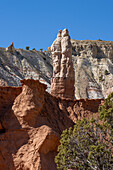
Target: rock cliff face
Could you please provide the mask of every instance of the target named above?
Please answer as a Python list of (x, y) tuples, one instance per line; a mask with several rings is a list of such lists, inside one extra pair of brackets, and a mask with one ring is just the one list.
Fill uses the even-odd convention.
[(10, 45), (10, 46), (5, 49), (6, 48), (0, 48), (0, 85), (3, 86), (8, 86), (6, 85), (13, 86), (21, 86), (20, 80), (25, 78), (26, 79), (37, 79), (44, 83), (48, 85), (48, 90), (50, 93), (50, 84), (52, 73), (52, 61), (50, 55), (49, 57), (49, 52), (46, 52), (46, 53), (33, 50), (31, 50), (15, 49), (13, 44)]
[(57, 38), (53, 43), (51, 47), (53, 63), (53, 76), (51, 82), (51, 94), (58, 97), (70, 99), (74, 99), (75, 94), (74, 93), (74, 89), (75, 79), (73, 67), (72, 58), (72, 46), (70, 41), (70, 37), (67, 29), (62, 30), (64, 31), (59, 30), (59, 32), (57, 36)]
[(113, 82), (113, 42), (101, 41), (96, 41), (84, 40), (86, 41), (71, 40), (71, 41), (73, 48), (73, 60), (75, 72), (75, 94), (76, 98), (100, 98), (107, 97), (108, 91), (111, 92), (112, 92)]
[(73, 125), (76, 120), (82, 118), (86, 116), (90, 117), (96, 113), (99, 105), (102, 101), (100, 99), (96, 100), (74, 100), (76, 101), (70, 100), (63, 100), (60, 98), (55, 98), (45, 91), (46, 89), (46, 85), (42, 84), (37, 80), (33, 80), (27, 79), (29, 80), (21, 80), (22, 86), (18, 88), (14, 87), (0, 87), (0, 132), (0, 170), (32, 170), (57, 170), (56, 166), (54, 162), (54, 158), (57, 153), (57, 148), (59, 144), (59, 140), (61, 132), (66, 128), (68, 128)]
[[(94, 41), (86, 40), (82, 41), (76, 40), (71, 40), (72, 48), (72, 53), (73, 67), (75, 71), (75, 99), (86, 98), (92, 99), (107, 97), (108, 94), (113, 91), (113, 41)], [(15, 86), (19, 86), (21, 85), (20, 80), (25, 78), (36, 79), (40, 80), (42, 82), (47, 84), (47, 89), (50, 93), (51, 80), (52, 76), (52, 61), (51, 52), (41, 52), (33, 50), (31, 50), (15, 49), (13, 44), (13, 46), (9, 46), (8, 48), (0, 48), (0, 85), (3, 86), (8, 86), (6, 85)], [(57, 64), (57, 59), (56, 62)]]

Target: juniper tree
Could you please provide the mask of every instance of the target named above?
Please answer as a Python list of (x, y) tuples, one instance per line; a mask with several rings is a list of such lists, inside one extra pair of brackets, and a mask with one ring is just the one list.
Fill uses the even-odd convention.
[(113, 117), (113, 93), (105, 100), (104, 105), (99, 107), (99, 119), (95, 119), (93, 118), (90, 120), (85, 119), (77, 121), (73, 129), (71, 128), (64, 130), (61, 136), (60, 145), (58, 148), (58, 153), (56, 157), (55, 156), (55, 161), (57, 165), (57, 168), (63, 170), (71, 168), (76, 168), (79, 170), (113, 170), (113, 123), (112, 125)]

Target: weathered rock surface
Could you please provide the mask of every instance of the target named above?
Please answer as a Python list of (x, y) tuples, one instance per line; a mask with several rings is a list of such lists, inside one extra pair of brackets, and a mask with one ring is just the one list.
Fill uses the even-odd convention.
[(59, 144), (59, 140), (61, 132), (66, 128), (68, 128), (73, 125), (76, 120), (87, 116), (90, 117), (97, 112), (99, 104), (101, 103), (101, 99), (95, 100), (74, 100), (76, 101), (68, 100), (63, 100), (60, 98), (55, 98), (45, 91), (47, 86), (42, 84), (37, 80), (27, 80), (22, 80), (22, 87), (17, 88), (15, 87), (0, 87), (0, 148), (0, 170), (45, 170), (57, 170), (56, 166), (54, 162), (54, 158), (57, 153), (57, 148)]
[(71, 40), (73, 52), (73, 63), (75, 71), (75, 94), (76, 98), (91, 98), (93, 99), (106, 97), (106, 96), (108, 89), (112, 89), (113, 85), (113, 42), (101, 41), (94, 41), (86, 40), (82, 41), (76, 40)]
[[(76, 99), (85, 98), (95, 98), (93, 99), (106, 97), (112, 90), (113, 92), (113, 41), (94, 41), (86, 40), (82, 41), (78, 40), (71, 40), (72, 48), (72, 53), (73, 65), (75, 72), (75, 97)], [(41, 52), (33, 50), (14, 49), (13, 53), (9, 50), (5, 51), (7, 50), (4, 48), (0, 48), (0, 86), (19, 86), (21, 85), (20, 80), (25, 78), (26, 79), (28, 78), (37, 79), (44, 83), (46, 83), (48, 88), (46, 89), (50, 92), (51, 81), (52, 75), (52, 65), (51, 52)], [(56, 62), (57, 64), (57, 59)]]
[(73, 67), (72, 58), (72, 46), (70, 41), (70, 37), (67, 29), (64, 29), (62, 32), (60, 29), (56, 39), (53, 43), (51, 47), (53, 63), (53, 76), (51, 82), (51, 94), (58, 97), (70, 99), (74, 99), (75, 94), (74, 93), (74, 89), (75, 79)]
[(20, 80), (25, 78), (26, 79), (37, 79), (44, 83), (48, 85), (48, 90), (50, 93), (50, 84), (52, 73), (52, 62), (51, 58), (48, 54), (50, 53), (48, 52), (46, 52), (46, 53), (33, 50), (29, 51), (29, 50), (18, 49), (14, 49), (12, 45), (7, 48), (0, 48), (0, 85), (3, 86), (1, 85), (8, 86), (6, 85), (13, 86), (21, 86)]

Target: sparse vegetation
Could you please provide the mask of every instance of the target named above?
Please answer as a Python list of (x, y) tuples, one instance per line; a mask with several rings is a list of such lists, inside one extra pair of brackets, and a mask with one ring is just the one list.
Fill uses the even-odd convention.
[(104, 41), (102, 39), (98, 39), (98, 41)]
[(42, 50), (44, 49), (40, 49), (40, 52), (44, 51)]
[(34, 47), (32, 50), (36, 51), (36, 49)]
[(71, 128), (64, 130), (61, 136), (60, 145), (58, 148), (58, 153), (56, 157), (55, 156), (55, 161), (59, 170), (65, 170), (75, 168), (77, 168), (77, 170), (113, 170), (113, 93), (111, 94), (110, 94), (106, 100), (105, 99), (104, 105), (99, 107), (99, 118), (95, 119), (93, 118), (90, 120), (85, 119), (77, 121), (77, 122), (74, 127), (74, 129)]
[(26, 50), (29, 50), (30, 47), (28, 46), (26, 46)]
[[(113, 92), (108, 96), (109, 97), (105, 99), (104, 104), (105, 105), (100, 106), (99, 109), (99, 115), (100, 119), (105, 121), (109, 123), (111, 126), (113, 131)], [(113, 140), (112, 143), (113, 145)]]

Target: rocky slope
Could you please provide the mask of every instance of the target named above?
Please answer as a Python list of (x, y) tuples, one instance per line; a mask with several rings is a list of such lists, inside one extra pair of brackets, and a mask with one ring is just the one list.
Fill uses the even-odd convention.
[(47, 52), (45, 55), (45, 53), (33, 50), (30, 51), (21, 49), (14, 49), (14, 46), (13, 49), (8, 48), (0, 48), (0, 85), (3, 86), (8, 86), (6, 85), (13, 86), (19, 86), (21, 85), (20, 80), (25, 78), (29, 79), (37, 79), (48, 85), (48, 91), (50, 91), (50, 82), (52, 74), (52, 62), (51, 58)]
[[(93, 99), (106, 97), (109, 93), (113, 91), (113, 42), (103, 41), (94, 41), (86, 40), (82, 41), (76, 40), (71, 40), (73, 52), (72, 59), (73, 57), (73, 62), (75, 73), (75, 95), (76, 99), (85, 98)], [(33, 50), (30, 51), (21, 49), (0, 48), (0, 85), (5, 86), (9, 85), (12, 86), (20, 86), (20, 80), (26, 78), (38, 79), (48, 85), (48, 89), (47, 89), (50, 93), (50, 88), (52, 73), (52, 64), (51, 53), (49, 52), (41, 52)]]
[(113, 42), (101, 41), (96, 41), (84, 40), (86, 41), (71, 40), (73, 48), (73, 60), (75, 72), (75, 86), (76, 98), (102, 98), (107, 96), (108, 94), (109, 93), (113, 91)]
[(42, 84), (37, 80), (33, 80), (27, 79), (29, 80), (22, 80), (22, 87), (0, 87), (0, 170), (45, 170), (57, 170), (56, 166), (54, 162), (54, 158), (57, 153), (57, 148), (59, 144), (59, 140), (61, 132), (66, 128), (72, 127), (77, 120), (87, 116), (88, 117), (92, 117), (98, 110), (98, 106), (103, 101), (99, 99), (93, 100), (63, 100), (59, 98), (55, 98), (45, 91), (46, 89), (46, 85)]

